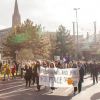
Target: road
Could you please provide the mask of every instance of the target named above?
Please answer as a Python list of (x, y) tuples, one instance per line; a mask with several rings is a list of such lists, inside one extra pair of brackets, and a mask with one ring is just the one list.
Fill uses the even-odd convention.
[(50, 90), (46, 87), (41, 87), (41, 91), (37, 92), (36, 89), (36, 84), (35, 86), (31, 85), (31, 87), (25, 87), (25, 81), (19, 78), (18, 78), (14, 80), (4, 81), (0, 81), (0, 100), (69, 100), (73, 97), (72, 96), (68, 96), (72, 90), (72, 89), (67, 88), (69, 89), (63, 88), (59, 88), (54, 91), (54, 93), (50, 93)]

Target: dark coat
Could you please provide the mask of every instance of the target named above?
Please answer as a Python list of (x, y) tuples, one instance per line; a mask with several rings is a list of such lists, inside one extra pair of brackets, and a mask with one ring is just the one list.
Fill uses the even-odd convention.
[(0, 70), (2, 66), (2, 62), (0, 62)]
[(80, 66), (79, 73), (79, 81), (82, 82), (83, 82), (84, 74), (84, 69), (81, 67)]
[(74, 64), (73, 63), (72, 68), (77, 68), (77, 66), (78, 65)]
[(91, 65), (91, 70), (92, 72), (91, 71), (92, 75), (98, 75), (98, 70), (97, 63), (96, 65), (95, 63)]
[(26, 69), (25, 78), (25, 80), (30, 80), (32, 77), (32, 68), (28, 68), (30, 69)]
[(15, 63), (16, 69), (16, 71), (18, 71), (19, 65), (16, 61)]
[(35, 65), (33, 69), (34, 75), (37, 75), (35, 76), (39, 75), (40, 69), (40, 65)]

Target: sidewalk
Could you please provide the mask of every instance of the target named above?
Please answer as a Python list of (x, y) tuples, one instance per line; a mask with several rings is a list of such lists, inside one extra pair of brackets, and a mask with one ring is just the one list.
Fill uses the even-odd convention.
[[(84, 80), (83, 86), (82, 86), (82, 92), (73, 97), (73, 96), (71, 100), (100, 100), (100, 82), (95, 84), (95, 85), (93, 85), (93, 81), (92, 81), (92, 78), (88, 78)], [(99, 78), (100, 79), (100, 78)], [(99, 81), (100, 81), (100, 80)]]

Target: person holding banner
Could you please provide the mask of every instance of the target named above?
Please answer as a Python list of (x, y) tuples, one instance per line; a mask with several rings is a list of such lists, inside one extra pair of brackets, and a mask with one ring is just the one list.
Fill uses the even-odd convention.
[(52, 62), (51, 62), (49, 67), (50, 67), (48, 71), (49, 75), (50, 87), (52, 91), (51, 92), (52, 94), (55, 89), (54, 84), (54, 80), (55, 82), (54, 76), (56, 72), (55, 71), (55, 64)]
[(84, 70), (82, 65), (79, 61), (78, 63), (79, 73), (79, 77), (78, 90), (79, 94), (81, 92), (82, 84), (84, 77)]
[(61, 68), (63, 68), (61, 63), (62, 62), (59, 61), (55, 62), (56, 69), (57, 68), (63, 69)]
[(45, 61), (43, 61), (42, 65), (45, 69), (48, 68), (47, 62)]
[(75, 61), (72, 61), (72, 68), (77, 68), (77, 65)]
[[(75, 68), (78, 70), (77, 65), (78, 64), (74, 61), (72, 61), (72, 66), (70, 67)], [(73, 83), (74, 89), (74, 96), (76, 94), (77, 90), (77, 84), (76, 86), (74, 81)], [(79, 74), (79, 73), (78, 72), (78, 74)]]

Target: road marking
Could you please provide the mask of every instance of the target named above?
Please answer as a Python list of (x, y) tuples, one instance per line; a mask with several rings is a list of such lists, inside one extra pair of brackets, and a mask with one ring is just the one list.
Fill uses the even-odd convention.
[(0, 96), (2, 96), (7, 95), (12, 93), (21, 92), (29, 90), (30, 90), (34, 89), (32, 88), (25, 89), (21, 88), (7, 93), (4, 93), (0, 94)]
[(11, 82), (13, 83), (8, 83), (2, 84), (4, 83), (0, 84), (1, 85), (11, 85), (19, 83), (24, 83), (22, 82)]
[(23, 85), (19, 85), (8, 88), (0, 90), (0, 92), (11, 89), (17, 87), (24, 86), (26, 84), (21, 84)]
[[(0, 99), (4, 99), (2, 98), (6, 99), (4, 98), (14, 97), (15, 95), (14, 93), (13, 95), (3, 96), (0, 97)], [(16, 96), (20, 95), (21, 94), (16, 94)]]

